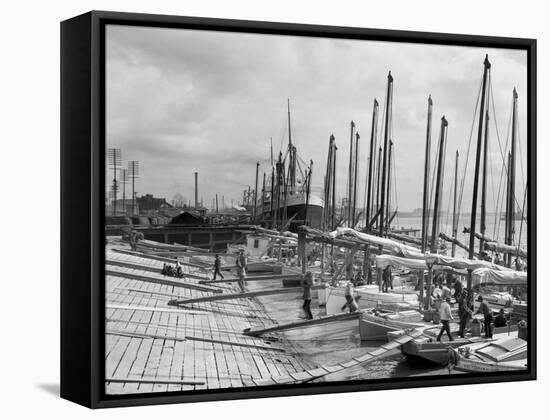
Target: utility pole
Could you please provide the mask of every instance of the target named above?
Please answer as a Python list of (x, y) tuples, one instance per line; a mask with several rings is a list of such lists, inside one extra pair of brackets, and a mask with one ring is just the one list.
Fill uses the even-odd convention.
[(108, 162), (110, 166), (113, 170), (113, 181), (112, 188), (114, 199), (112, 211), (112, 215), (116, 215), (117, 199), (117, 192), (119, 187), (117, 181), (117, 172), (120, 168), (121, 164), (121, 149), (117, 148), (109, 148), (107, 151), (108, 158)]
[(198, 210), (198, 172), (196, 172), (194, 173), (195, 189), (195, 210)]
[(133, 160), (128, 162), (128, 175), (129, 177), (132, 181), (132, 214), (134, 215), (136, 211), (136, 200), (135, 183), (135, 179), (139, 177), (139, 162)]

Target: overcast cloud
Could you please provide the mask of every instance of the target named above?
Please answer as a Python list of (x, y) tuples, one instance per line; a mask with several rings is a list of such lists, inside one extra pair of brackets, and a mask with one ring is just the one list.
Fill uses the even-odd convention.
[[(361, 136), (360, 161), (361, 197), (363, 193), (373, 99), (378, 98), (382, 114), (388, 70), (394, 77), (393, 131), (399, 209), (406, 210), (421, 207), (427, 99), (431, 93), (434, 103), (432, 149), (434, 154), (441, 116), (445, 115), (449, 122), (443, 207), (447, 208), (454, 163), (454, 151), (458, 149), (461, 155), (460, 174), (463, 168), (486, 53), (492, 64), (491, 75), (497, 121), (502, 147), (506, 141), (514, 85), (519, 93), (519, 119), (522, 161), (518, 158), (518, 189), (523, 192), (526, 151), (526, 53), (520, 51), (281, 36), (119, 26), (107, 26), (107, 147), (121, 147), (123, 160), (140, 160), (140, 176), (136, 189), (139, 194), (151, 193), (169, 200), (177, 193), (193, 200), (193, 172), (199, 172), (199, 197), (209, 207), (215, 194), (225, 195), (226, 201), (242, 198), (242, 190), (254, 184), (256, 160), (261, 162), (260, 179), (263, 171), (270, 173), (270, 136), (276, 153), (287, 144), (286, 101), (290, 97), (293, 139), (302, 158), (314, 161), (314, 187), (322, 187), (330, 133), (334, 133), (338, 147), (338, 195), (345, 195), (349, 146), (349, 122), (353, 119)], [(489, 208), (494, 208), (502, 162), (493, 121), (491, 126)], [(463, 210), (469, 209), (472, 178), (469, 169), (465, 184)], [(473, 168), (474, 146), (472, 142), (469, 167)], [(378, 133), (383, 134), (381, 117)]]

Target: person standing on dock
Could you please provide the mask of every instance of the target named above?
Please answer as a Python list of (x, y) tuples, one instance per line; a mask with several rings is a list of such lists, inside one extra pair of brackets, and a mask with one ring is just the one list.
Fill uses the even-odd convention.
[(311, 306), (311, 300), (312, 298), (311, 289), (313, 285), (313, 276), (311, 271), (307, 271), (302, 277), (301, 281), (301, 285), (303, 289), (303, 305), (302, 307), (305, 313), (307, 319), (313, 319), (313, 317), (310, 306)]
[(469, 303), (468, 294), (467, 290), (462, 290), (460, 295), (457, 299), (458, 305), (458, 313), (460, 321), (459, 328), (459, 333), (460, 338), (464, 338), (465, 331), (468, 323), (472, 315), (472, 310)]
[(244, 251), (244, 249), (241, 249), (237, 258), (236, 263), (237, 268), (237, 272), (239, 279), (239, 285), (242, 291), (246, 290), (245, 289), (245, 281), (247, 266), (247, 260)]
[(219, 255), (217, 254), (215, 255), (214, 266), (214, 270), (213, 281), (214, 279), (215, 281), (218, 274), (223, 281), (224, 277), (221, 271), (221, 259)]
[(483, 314), (484, 318), (484, 322), (485, 334), (486, 338), (492, 338), (492, 325), (493, 318), (492, 311), (486, 302), (484, 302), (483, 297), (480, 295), (477, 300), (481, 303), (476, 313), (477, 314)]
[(446, 332), (449, 338), (449, 341), (454, 341), (454, 340), (451, 334), (450, 329), (449, 323), (453, 318), (451, 313), (450, 302), (450, 297), (447, 297), (442, 303), (439, 311), (440, 317), (440, 321), (442, 324), (442, 326), (438, 336), (437, 337), (437, 342), (441, 341), (442, 332)]
[(463, 294), (463, 287), (461, 282), (459, 278), (456, 278), (455, 282), (454, 283), (454, 296), (456, 301), (458, 302), (461, 298)]
[(347, 282), (345, 289), (345, 295), (346, 303), (342, 306), (341, 310), (343, 311), (347, 308), (349, 308), (350, 313), (355, 312), (358, 308), (358, 306), (355, 300), (354, 295), (354, 285), (351, 279)]

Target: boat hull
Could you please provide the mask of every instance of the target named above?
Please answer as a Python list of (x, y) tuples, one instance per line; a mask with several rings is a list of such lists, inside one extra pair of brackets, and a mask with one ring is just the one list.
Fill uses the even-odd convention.
[[(359, 287), (355, 289), (356, 295), (356, 299), (359, 309), (370, 309), (383, 306), (388, 309), (399, 310), (405, 310), (413, 308), (418, 308), (419, 304), (417, 295), (412, 293), (381, 293), (377, 285), (368, 285)], [(345, 287), (327, 287), (324, 292), (326, 294), (325, 298), (327, 314), (339, 313), (346, 302), (345, 295)]]

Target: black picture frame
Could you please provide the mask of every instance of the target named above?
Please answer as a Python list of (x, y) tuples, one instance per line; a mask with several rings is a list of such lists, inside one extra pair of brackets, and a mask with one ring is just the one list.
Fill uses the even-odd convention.
[[(173, 16), (94, 11), (61, 22), (61, 397), (91, 408), (96, 408), (299, 395), (499, 382), (534, 380), (537, 372), (536, 301), (536, 104), (536, 40), (511, 38), (342, 27)], [(104, 389), (104, 259), (104, 205), (103, 194), (105, 182), (105, 28), (107, 24), (129, 25), (291, 35), (310, 37), (324, 37), (462, 46), (519, 49), (527, 51), (528, 93), (528, 207), (528, 243), (531, 253), (528, 269), (529, 286), (528, 331), (530, 341), (528, 370), (520, 373), (476, 374), (461, 376), (413, 378), (397, 378), (369, 381), (335, 382), (318, 384), (284, 385), (248, 388), (126, 395), (106, 395)]]

